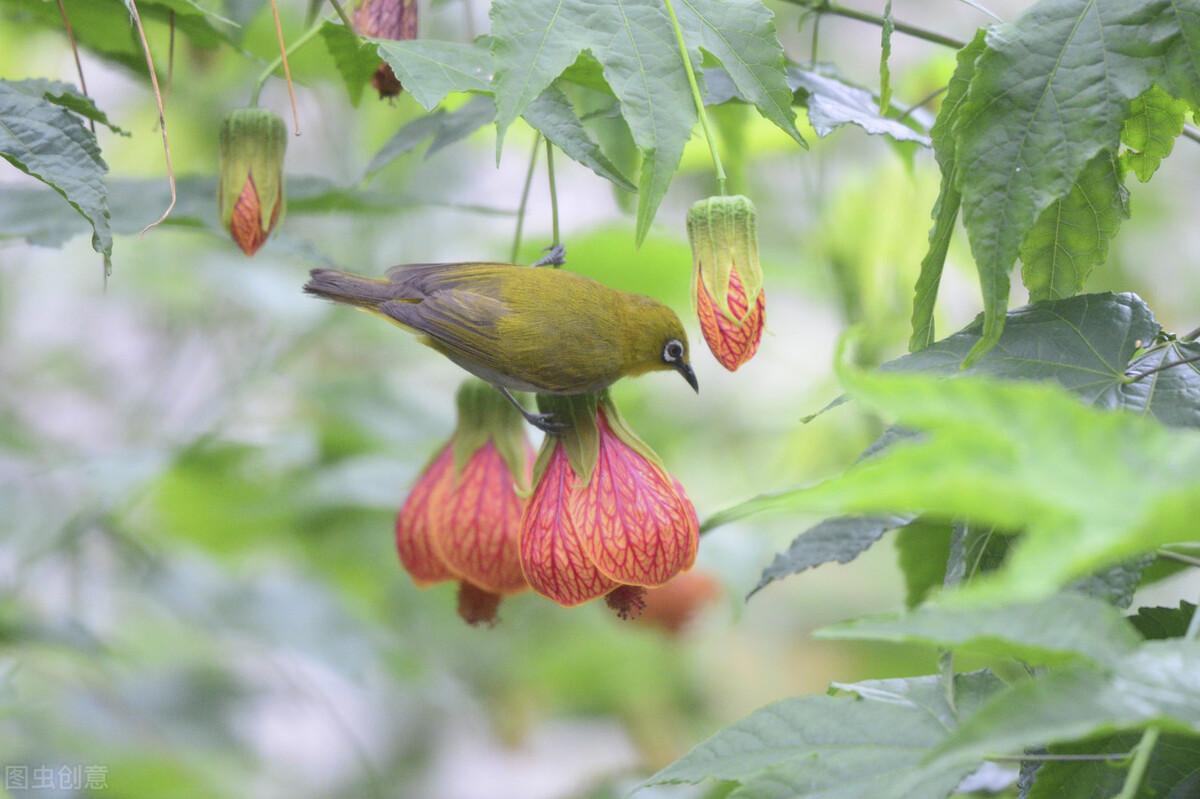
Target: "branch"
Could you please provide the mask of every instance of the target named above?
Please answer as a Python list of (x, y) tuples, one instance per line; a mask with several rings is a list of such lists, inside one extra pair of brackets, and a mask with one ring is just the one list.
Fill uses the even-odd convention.
[[(785, 0), (785, 2), (805, 8), (820, 14), (830, 14), (855, 20), (880, 27), (884, 25), (883, 17), (843, 6), (830, 0)], [(893, 19), (894, 30), (916, 38), (955, 49), (962, 49), (967, 43), (948, 36)]]
[(1179, 366), (1200, 361), (1200, 355), (1166, 363), (1161, 363), (1157, 366), (1147, 370), (1133, 374), (1128, 376), (1127, 382), (1134, 382), (1152, 374), (1170, 369)]
[(151, 51), (135, 0), (128, 0), (128, 8), (139, 36), (156, 102), (170, 192), (170, 202), (160, 217), (143, 228), (140, 235), (144, 235), (149, 229), (158, 225), (168, 217), (176, 204), (177, 198), (175, 175), (172, 164), (163, 102)]

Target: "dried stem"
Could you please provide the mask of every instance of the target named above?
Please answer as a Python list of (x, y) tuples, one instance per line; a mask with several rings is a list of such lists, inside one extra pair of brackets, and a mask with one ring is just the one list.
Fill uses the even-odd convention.
[(287, 55), (287, 50), (284, 40), (278, 7), (277, 0), (270, 0), (276, 34), (290, 100), (294, 126), (294, 135), (299, 136), (301, 132), (298, 114), (297, 103)]
[(173, 77), (175, 54), (175, 45), (176, 23), (175, 11), (171, 9), (168, 17), (169, 25), (168, 66), (165, 96), (170, 97), (173, 84)]
[(147, 231), (163, 222), (170, 214), (175, 206), (177, 199), (176, 183), (171, 158), (163, 101), (151, 52), (135, 0), (127, 0), (132, 19), (139, 35), (155, 97), (164, 152), (165, 162), (170, 191), (170, 202), (160, 217), (143, 228), (140, 235), (144, 235)]
[[(69, 18), (63, 0), (57, 0), (57, 5), (73, 55), (83, 96), (88, 97), (88, 92), (77, 44)], [(96, 130), (94, 120), (89, 119), (88, 124), (94, 135)]]

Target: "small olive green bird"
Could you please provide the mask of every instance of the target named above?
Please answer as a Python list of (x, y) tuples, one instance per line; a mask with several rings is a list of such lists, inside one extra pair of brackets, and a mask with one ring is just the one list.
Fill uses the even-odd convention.
[(511, 390), (567, 395), (599, 392), (623, 377), (661, 370), (676, 370), (698, 392), (698, 383), (689, 361), (687, 336), (677, 315), (662, 303), (645, 296), (618, 291), (568, 271), (495, 263), (450, 263), (397, 266), (378, 279), (327, 269), (313, 270), (304, 292), (369, 311), (419, 335), (421, 341), (471, 373), (495, 386), (517, 407), (531, 424), (549, 433), (563, 428), (551, 415), (530, 413), (512, 397)]

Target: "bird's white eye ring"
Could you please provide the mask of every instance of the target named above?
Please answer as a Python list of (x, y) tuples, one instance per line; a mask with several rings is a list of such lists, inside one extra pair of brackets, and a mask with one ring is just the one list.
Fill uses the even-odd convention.
[(680, 341), (674, 339), (667, 342), (663, 351), (663, 360), (668, 363), (678, 361), (683, 357), (683, 347)]

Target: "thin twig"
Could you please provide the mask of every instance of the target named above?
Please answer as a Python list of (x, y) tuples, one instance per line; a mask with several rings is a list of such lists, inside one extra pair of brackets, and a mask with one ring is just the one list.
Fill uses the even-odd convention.
[(1151, 726), (1145, 730), (1134, 751), (1134, 757), (1128, 771), (1121, 791), (1113, 799), (1135, 799), (1139, 791), (1154, 748), (1157, 743), (1160, 733), (1159, 728)]
[(1198, 327), (1178, 338), (1183, 341), (1191, 341), (1197, 339), (1200, 335), (1200, 327)]
[(546, 154), (549, 191), (551, 203), (552, 225), (552, 248), (558, 247), (560, 243), (559, 210), (553, 156), (553, 145), (547, 137), (546, 142)]
[[(884, 23), (883, 17), (845, 7), (828, 0), (784, 0), (788, 3), (806, 8), (821, 14), (831, 14), (882, 27)], [(962, 49), (967, 43), (954, 38), (894, 19), (894, 30), (916, 38), (956, 49)]]
[(143, 235), (150, 229), (160, 224), (168, 217), (175, 206), (177, 199), (175, 176), (172, 164), (163, 101), (151, 52), (135, 0), (128, 0), (128, 6), (141, 42), (156, 102), (170, 192), (170, 202), (160, 217), (143, 228), (139, 235)]
[(1167, 363), (1161, 363), (1157, 366), (1147, 370), (1129, 375), (1129, 382), (1134, 382), (1152, 374), (1179, 366), (1200, 361), (1200, 355), (1174, 361)]
[(1198, 143), (1200, 143), (1200, 131), (1190, 126), (1185, 125), (1182, 131), (1182, 135), (1186, 138)]
[(820, 25), (822, 17), (821, 13), (814, 13), (813, 18), (810, 51), (810, 69), (815, 69), (818, 61), (820, 30)]
[(348, 30), (358, 36), (355, 26), (338, 0), (328, 0), (341, 20)]
[[(63, 0), (57, 0), (57, 5), (73, 55), (79, 79), (81, 91), (84, 97), (88, 97), (88, 92), (77, 44), (69, 18)], [(91, 133), (96, 134), (95, 121), (89, 118), (88, 122)]]
[(1080, 762), (1105, 761), (1117, 761), (1129, 759), (1133, 752), (1125, 752), (1123, 753), (1082, 754), (1032, 754), (1010, 755), (984, 755), (985, 760), (996, 762)]
[(902, 122), (908, 118), (915, 110), (924, 106), (938, 97), (947, 91), (949, 87), (948, 84), (933, 91), (905, 110), (897, 120), (898, 122)]
[(289, 95), (294, 125), (294, 135), (299, 136), (301, 132), (298, 114), (297, 103), (287, 55), (287, 50), (283, 36), (280, 17), (278, 9), (277, 0), (270, 0), (279, 49)]
[(510, 263), (516, 263), (521, 244), (526, 210), (537, 159), (540, 150), (541, 138), (540, 132), (535, 135), (534, 142), (523, 186), (517, 213), (517, 223), (510, 254)]
[(291, 45), (272, 61), (260, 74), (257, 79), (250, 98), (250, 106), (258, 106), (261, 92), (266, 82), (284, 61), (284, 55), (291, 55), (298, 51), (311, 40), (319, 34), (326, 20), (322, 19), (316, 22), (302, 35), (293, 41)]
[(959, 0), (969, 6), (999, 22), (1005, 21), (999, 16), (974, 0)]
[(1156, 556), (1172, 560), (1190, 565), (1196, 567), (1200, 567), (1200, 559), (1172, 551), (1166, 548), (1162, 548), (1156, 551)]

